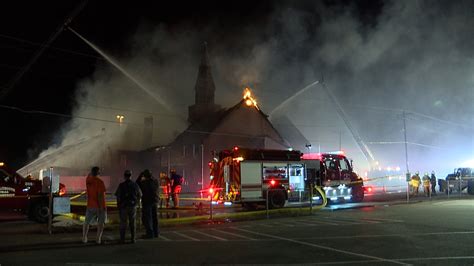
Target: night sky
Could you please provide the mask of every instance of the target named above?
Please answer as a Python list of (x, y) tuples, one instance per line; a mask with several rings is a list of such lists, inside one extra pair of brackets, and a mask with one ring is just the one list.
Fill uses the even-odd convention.
[[(0, 116), (3, 123), (0, 151), (0, 159), (12, 165), (16, 168), (22, 166), (52, 144), (58, 141), (55, 136), (59, 127), (70, 120), (67, 115), (71, 115), (77, 82), (83, 78), (92, 75), (97, 68), (103, 66), (104, 60), (94, 51), (69, 31), (63, 31), (57, 37), (1, 101)], [(70, 26), (110, 53), (117, 54), (127, 53), (128, 42), (124, 41), (142, 24), (156, 25), (162, 24), (172, 32), (174, 26), (185, 23), (204, 28), (209, 23), (219, 23), (223, 29), (234, 31), (243, 23), (251, 23), (262, 18), (271, 11), (272, 5), (264, 1), (256, 4), (243, 1), (233, 4), (220, 1), (209, 1), (202, 3), (183, 1), (173, 1), (173, 5), (161, 3), (131, 3), (111, 1), (89, 1)], [(55, 3), (45, 2), (17, 1), (14, 5), (10, 3), (1, 9), (0, 19), (2, 26), (0, 34), (0, 86), (9, 88), (12, 81), (41, 47), (66, 19), (68, 15), (79, 5), (81, 1), (59, 1)], [(12, 107), (30, 111), (42, 111), (66, 115), (66, 117), (34, 113), (22, 112)]]
[[(323, 78), (329, 87), (341, 102), (364, 140), (371, 143), (377, 154), (402, 166), (404, 161), (399, 144), (403, 136), (399, 109), (411, 111), (408, 127), (412, 158), (425, 154), (461, 154), (455, 149), (467, 145), (474, 149), (472, 131), (474, 102), (473, 17), (474, 3), (470, 1), (328, 1), (174, 1), (170, 3), (124, 3), (113, 1), (89, 1), (70, 24), (73, 29), (125, 66), (171, 104), (175, 115), (186, 116), (187, 108), (193, 101), (193, 89), (200, 57), (201, 44), (205, 41), (209, 44), (218, 103), (226, 107), (234, 105), (244, 86), (252, 86), (264, 111), (268, 113), (280, 103), (305, 86)], [(163, 110), (142, 107), (149, 104), (143, 94), (110, 64), (69, 30), (64, 29), (12, 88), (11, 83), (48, 39), (64, 22), (81, 1), (36, 2), (18, 1), (1, 7), (0, 15), (0, 87), (10, 92), (1, 100), (0, 113), (3, 124), (0, 158), (17, 169), (37, 157), (40, 153), (52, 145), (60, 145), (69, 124), (78, 116), (103, 119), (111, 114), (85, 108), (92, 106), (140, 110), (158, 113)], [(319, 144), (331, 150), (334, 145), (332, 135), (341, 134), (350, 140), (348, 131), (323, 114), (328, 111), (315, 110), (312, 106), (324, 107), (324, 100), (317, 88), (294, 103), (294, 108), (284, 111), (313, 145)], [(177, 127), (169, 130), (179, 132), (183, 127)], [(395, 143), (385, 147), (379, 143)], [(128, 102), (119, 99), (128, 95)], [(320, 128), (332, 129), (323, 133)], [(92, 130), (101, 130), (96, 124)]]

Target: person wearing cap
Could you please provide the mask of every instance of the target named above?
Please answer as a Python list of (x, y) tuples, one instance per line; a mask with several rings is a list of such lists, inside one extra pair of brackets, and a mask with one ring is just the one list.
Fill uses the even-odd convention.
[(125, 238), (127, 223), (128, 222), (130, 230), (131, 238), (131, 242), (134, 243), (136, 242), (136, 210), (142, 194), (140, 187), (136, 183), (131, 180), (132, 172), (129, 170), (124, 170), (124, 181), (120, 183), (115, 193), (117, 200), (117, 206), (119, 210), (120, 225), (119, 229), (120, 233), (120, 243), (125, 243)]
[(140, 188), (142, 192), (142, 221), (144, 226), (146, 230), (146, 235), (142, 236), (148, 239), (159, 236), (158, 219), (157, 210), (157, 206), (159, 199), (159, 184), (157, 180), (153, 177), (150, 170), (147, 169), (142, 172), (141, 177), (137, 181), (137, 183)]

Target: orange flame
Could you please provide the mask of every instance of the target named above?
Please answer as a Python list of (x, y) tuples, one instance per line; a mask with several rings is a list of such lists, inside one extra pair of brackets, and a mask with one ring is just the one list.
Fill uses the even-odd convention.
[(257, 104), (257, 102), (252, 96), (251, 90), (248, 87), (244, 89), (243, 99), (245, 100), (245, 104), (248, 106), (252, 106), (252, 105), (259, 110), (259, 108)]

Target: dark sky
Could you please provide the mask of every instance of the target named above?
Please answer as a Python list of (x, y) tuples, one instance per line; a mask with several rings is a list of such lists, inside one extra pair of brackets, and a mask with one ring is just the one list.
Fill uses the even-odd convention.
[[(0, 86), (10, 92), (1, 100), (0, 117), (3, 125), (0, 149), (0, 160), (19, 168), (51, 144), (58, 141), (55, 137), (59, 127), (71, 119), (66, 116), (71, 115), (77, 82), (93, 74), (105, 62), (102, 58), (69, 31), (62, 31), (17, 82), (11, 88), (11, 83), (33, 57), (65, 20), (68, 15), (79, 5), (80, 1), (59, 1), (55, 3), (32, 1), (18, 1), (2, 6), (0, 13), (0, 61)], [(209, 24), (215, 25), (212, 32), (204, 31), (202, 39), (227, 41), (231, 50), (232, 43), (238, 41), (239, 31), (252, 25), (264, 23), (268, 16), (276, 7), (289, 4), (284, 2), (266, 1), (174, 1), (171, 3), (137, 3), (114, 1), (89, 1), (70, 25), (97, 45), (116, 55), (127, 53), (129, 44), (126, 40), (142, 25), (163, 25), (168, 31), (173, 32), (173, 28), (191, 24), (197, 30), (205, 29)], [(371, 23), (381, 6), (380, 1), (360, 1), (356, 4), (361, 20)], [(325, 1), (324, 4), (335, 7), (353, 5), (348, 1)], [(294, 6), (305, 9), (305, 5), (313, 7), (306, 1), (298, 1)], [(64, 114), (64, 117), (28, 111), (39, 111)], [(24, 112), (13, 108), (21, 108)]]
[[(113, 131), (116, 124), (70, 119), (67, 115), (114, 120), (115, 110), (106, 107), (138, 110), (142, 112), (128, 112), (129, 130), (137, 132), (142, 129), (144, 112), (152, 112), (156, 121), (155, 144), (162, 145), (166, 138), (161, 123), (169, 123), (167, 131), (179, 131), (186, 127), (173, 120), (173, 115), (186, 116), (187, 106), (191, 104), (202, 42), (208, 42), (216, 88), (216, 102), (225, 107), (232, 106), (240, 96), (244, 86), (251, 86), (261, 104), (262, 110), (267, 113), (305, 86), (323, 78), (328, 87), (339, 101), (363, 139), (368, 143), (378, 160), (389, 166), (403, 166), (405, 162), (403, 139), (402, 109), (408, 112), (407, 126), (410, 160), (420, 171), (430, 171), (442, 164), (446, 172), (474, 155), (473, 117), (474, 109), (474, 4), (473, 0), (441, 1), (420, 0), (414, 1), (358, 1), (313, 0), (309, 1), (180, 1), (148, 3), (123, 3), (115, 1), (90, 1), (70, 25), (75, 30), (116, 60), (157, 95), (173, 107), (174, 115), (164, 114), (161, 106), (70, 31), (62, 31), (1, 102), (0, 114), (3, 124), (0, 158), (17, 168), (38, 157), (39, 153), (54, 144), (73, 143), (84, 136), (97, 134), (103, 128)], [(7, 87), (14, 78), (80, 2), (66, 1), (35, 3), (19, 1), (0, 8), (0, 86)], [(360, 153), (355, 145), (347, 147), (353, 139), (320, 86), (316, 86), (279, 110), (291, 120), (313, 146), (321, 145), (323, 150), (333, 150), (339, 147), (339, 135), (350, 153)], [(66, 117), (20, 111), (11, 107), (62, 114)], [(365, 161), (360, 155), (356, 162)]]

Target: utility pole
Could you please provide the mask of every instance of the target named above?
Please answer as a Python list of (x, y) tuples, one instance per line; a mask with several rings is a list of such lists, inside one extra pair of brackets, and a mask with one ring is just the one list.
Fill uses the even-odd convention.
[(404, 138), (405, 151), (406, 167), (406, 172), (407, 190), (407, 204), (409, 201), (409, 182), (410, 176), (408, 159), (408, 155), (407, 140), (406, 120), (406, 114), (405, 110), (403, 110), (403, 114)]
[(339, 133), (339, 151), (342, 151), (342, 131), (340, 128)]

